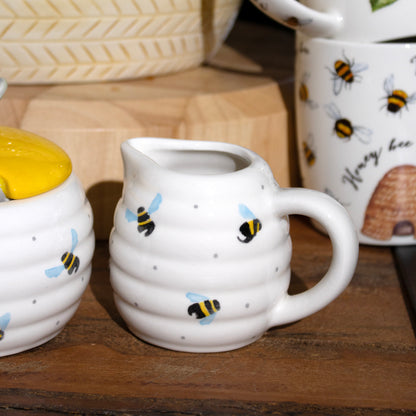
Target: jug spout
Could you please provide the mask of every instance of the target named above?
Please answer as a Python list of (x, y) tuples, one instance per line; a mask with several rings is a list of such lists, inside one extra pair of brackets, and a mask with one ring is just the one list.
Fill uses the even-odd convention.
[(154, 188), (167, 195), (175, 194), (175, 198), (185, 198), (188, 194), (206, 196), (215, 192), (215, 196), (227, 195), (234, 192), (239, 193), (247, 184), (247, 178), (253, 178), (254, 181), (261, 180), (271, 183), (275, 183), (271, 170), (265, 161), (253, 152), (240, 146), (221, 142), (150, 138), (134, 138), (123, 143), (121, 148), (123, 157), (125, 186), (131, 190), (137, 187), (144, 189)]
[(127, 140), (121, 144), (121, 151), (123, 163), (124, 177), (125, 184), (133, 181), (137, 181), (140, 177), (150, 178), (155, 176), (160, 168), (160, 165), (147, 154), (146, 150), (141, 148), (138, 144), (141, 143), (137, 140)]

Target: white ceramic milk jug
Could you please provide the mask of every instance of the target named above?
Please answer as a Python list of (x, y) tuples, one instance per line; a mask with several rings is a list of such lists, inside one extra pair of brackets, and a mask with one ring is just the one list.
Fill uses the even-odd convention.
[[(239, 146), (217, 142), (146, 138), (135, 138), (122, 143), (122, 150), (125, 172), (123, 195), (116, 209), (113, 229), (110, 237), (111, 281), (118, 310), (133, 333), (147, 342), (170, 349), (194, 352), (211, 352), (235, 349), (255, 341), (270, 327), (295, 321), (316, 312), (337, 297), (349, 283), (357, 263), (358, 245), (355, 230), (344, 208), (326, 194), (304, 189), (283, 189), (278, 186), (267, 163), (255, 153)], [(333, 243), (333, 259), (329, 270), (316, 286), (300, 294), (289, 296), (291, 245), (287, 215), (296, 213), (313, 217), (325, 227)]]

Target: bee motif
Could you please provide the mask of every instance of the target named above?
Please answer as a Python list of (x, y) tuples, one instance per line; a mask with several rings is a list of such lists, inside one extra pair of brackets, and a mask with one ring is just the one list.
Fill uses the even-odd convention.
[(372, 130), (362, 126), (357, 126), (353, 125), (349, 119), (342, 117), (340, 112), (337, 106), (333, 103), (325, 106), (326, 111), (329, 117), (335, 120), (334, 129), (337, 136), (341, 139), (346, 142), (350, 141), (351, 138), (354, 134), (362, 143), (367, 144), (371, 141)]
[(190, 292), (185, 295), (191, 302), (196, 302), (188, 307), (188, 314), (191, 316), (195, 314), (196, 319), (200, 320), (200, 325), (207, 325), (211, 323), (214, 319), (217, 313), (220, 309), (220, 303), (216, 300), (211, 300), (205, 296)]
[(248, 220), (241, 225), (239, 229), (240, 233), (246, 238), (242, 239), (239, 236), (237, 237), (239, 241), (245, 243), (249, 243), (257, 234), (261, 230), (262, 226), (261, 222), (256, 217), (248, 208), (248, 207), (243, 204), (239, 204), (239, 209), (240, 215), (244, 218)]
[(139, 233), (145, 232), (144, 236), (146, 237), (152, 234), (155, 228), (155, 224), (151, 218), (150, 215), (159, 209), (159, 207), (162, 201), (162, 196), (158, 193), (153, 200), (150, 205), (147, 212), (144, 207), (139, 207), (136, 214), (135, 214), (127, 208), (126, 211), (125, 216), (128, 222), (137, 221), (137, 229)]
[(0, 317), (0, 341), (2, 341), (3, 340), (5, 335), (5, 331), (10, 321), (11, 317), (10, 313), (6, 313)]
[(336, 60), (333, 66), (333, 70), (328, 68), (332, 75), (333, 85), (333, 91), (335, 95), (339, 95), (343, 87), (350, 86), (355, 82), (360, 79), (359, 73), (367, 69), (368, 69), (368, 65), (363, 63), (356, 63), (350, 60), (344, 55), (343, 60), (340, 59)]
[(312, 23), (312, 19), (308, 18), (309, 19), (300, 19), (294, 16), (291, 16), (284, 19), (283, 22), (288, 26), (295, 29), (306, 25)]
[(302, 142), (302, 146), (304, 155), (308, 166), (313, 166), (315, 163), (316, 159), (315, 152), (313, 148), (313, 143), (314, 141), (312, 136), (309, 136), (307, 140)]
[(394, 89), (394, 74), (391, 74), (384, 82), (384, 89), (388, 95), (383, 99), (387, 99), (387, 104), (384, 105), (383, 108), (386, 107), (389, 112), (396, 113), (400, 112), (404, 108), (408, 109), (407, 105), (416, 101), (416, 92), (409, 96), (404, 90)]
[(57, 277), (66, 269), (69, 275), (75, 272), (76, 273), (79, 267), (80, 263), (79, 259), (73, 252), (78, 243), (78, 237), (77, 232), (73, 229), (71, 229), (72, 243), (70, 251), (64, 253), (61, 258), (62, 265), (57, 266), (46, 270), (45, 271), (46, 276), (50, 278)]
[(317, 109), (318, 105), (315, 101), (311, 100), (309, 93), (309, 89), (307, 85), (307, 81), (310, 75), (309, 73), (308, 73), (304, 75), (304, 79), (303, 80), (300, 84), (298, 92), (299, 92), (299, 97), (300, 101), (306, 104), (312, 109)]

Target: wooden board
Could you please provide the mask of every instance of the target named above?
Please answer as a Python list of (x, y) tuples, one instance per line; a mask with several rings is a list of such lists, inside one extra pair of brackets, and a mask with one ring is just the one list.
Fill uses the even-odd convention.
[[(110, 230), (115, 205), (121, 194), (122, 164), (119, 147), (122, 142), (131, 137), (144, 136), (225, 141), (245, 146), (259, 153), (270, 165), (281, 186), (289, 186), (288, 113), (278, 83), (268, 77), (209, 67), (200, 68), (167, 76), (129, 81), (89, 84), (36, 86), (10, 86), (0, 103), (0, 124), (21, 128), (41, 135), (54, 141), (65, 149), (73, 161), (74, 170), (81, 179), (93, 208), (95, 216), (95, 230), (98, 238), (107, 238)], [(236, 54), (228, 51), (229, 61), (236, 62)], [(241, 59), (246, 69), (247, 62)]]
[[(108, 244), (98, 241), (90, 282), (76, 315), (56, 338), (38, 348), (1, 359), (0, 374), (0, 415), (22, 415), (134, 415), (253, 416), (257, 415), (330, 416), (404, 416), (416, 414), (415, 376), (416, 372), (416, 342), (389, 248), (361, 246), (358, 266), (352, 282), (341, 296), (321, 311), (298, 322), (271, 329), (258, 341), (241, 349), (224, 353), (198, 354), (175, 352), (156, 347), (139, 340), (130, 333), (116, 310), (109, 279), (108, 262)], [(291, 218), (291, 233), (294, 244), (291, 292), (298, 292), (316, 283), (328, 267), (331, 253), (329, 239), (312, 228), (305, 220)]]

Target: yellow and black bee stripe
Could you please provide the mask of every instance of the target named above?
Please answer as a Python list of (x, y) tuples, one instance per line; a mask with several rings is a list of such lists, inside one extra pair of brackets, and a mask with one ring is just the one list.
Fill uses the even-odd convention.
[(407, 103), (408, 95), (405, 91), (401, 90), (394, 90), (391, 95), (388, 96), (387, 101), (388, 102), (387, 107), (388, 111), (393, 112), (391, 113), (396, 113), (402, 109)]
[(197, 319), (202, 319), (211, 315), (214, 313), (218, 312), (220, 309), (220, 303), (216, 300), (206, 300), (198, 303), (195, 303), (189, 306), (188, 311), (188, 313), (191, 317), (194, 313), (195, 314)]
[(352, 73), (350, 65), (341, 60), (337, 60), (334, 65), (335, 70), (337, 75), (338, 76), (343, 79), (346, 83), (352, 83), (354, 80), (354, 74)]
[(79, 258), (72, 253), (70, 252), (66, 252), (62, 255), (61, 259), (62, 263), (70, 276), (73, 272), (77, 272), (78, 269), (80, 264)]
[(351, 122), (347, 119), (343, 118), (336, 120), (334, 128), (336, 133), (339, 138), (343, 139), (347, 138), (348, 140), (353, 135), (354, 131), (354, 129)]
[(302, 83), (299, 88), (299, 97), (302, 102), (307, 102), (309, 98), (309, 91), (305, 83)]
[(139, 207), (137, 212), (138, 220), (138, 226), (137, 228), (139, 233), (145, 232), (144, 236), (148, 236), (153, 232), (155, 228), (155, 224), (148, 213), (145, 209), (144, 207)]
[(314, 153), (310, 147), (306, 142), (303, 142), (302, 144), (305, 157), (308, 165), (311, 166), (315, 164), (316, 158)]
[(243, 242), (244, 243), (249, 243), (257, 234), (261, 229), (262, 227), (261, 222), (257, 219), (252, 219), (242, 224), (239, 230), (240, 230), (241, 234), (246, 238), (242, 239), (238, 237), (237, 237), (239, 241)]

